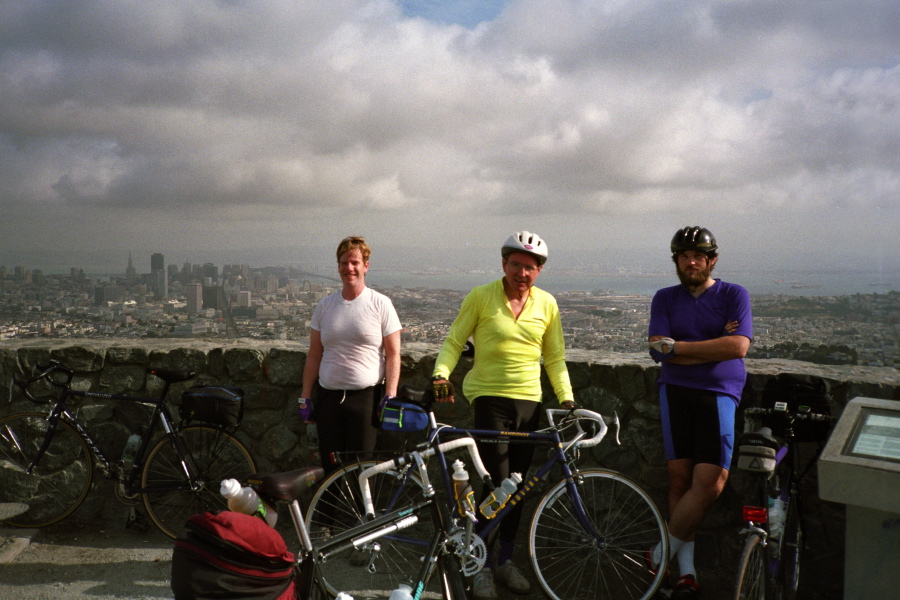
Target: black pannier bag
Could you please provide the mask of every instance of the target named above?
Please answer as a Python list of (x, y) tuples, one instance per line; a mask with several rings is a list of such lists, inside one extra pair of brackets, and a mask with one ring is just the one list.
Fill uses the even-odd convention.
[(201, 386), (192, 386), (183, 393), (179, 413), (182, 420), (190, 422), (194, 421), (226, 427), (238, 427), (243, 419), (243, 405), (244, 393), (242, 389), (226, 386)]
[[(773, 409), (775, 402), (786, 402), (791, 413), (796, 413), (801, 406), (809, 407), (811, 412), (821, 414), (830, 415), (830, 385), (823, 378), (814, 376), (788, 373), (780, 373), (768, 381), (763, 389), (761, 407)], [(794, 422), (795, 440), (802, 442), (822, 442), (827, 439), (831, 427), (830, 423), (798, 420)], [(784, 438), (784, 421), (777, 418), (764, 419), (763, 424), (770, 427), (775, 436)]]
[(186, 524), (186, 535), (176, 540), (172, 558), (171, 587), (176, 600), (234, 599), (261, 600), (294, 599), (295, 556), (288, 549), (282, 536), (261, 518), (229, 511), (223, 511), (217, 514), (208, 512), (190, 517)]

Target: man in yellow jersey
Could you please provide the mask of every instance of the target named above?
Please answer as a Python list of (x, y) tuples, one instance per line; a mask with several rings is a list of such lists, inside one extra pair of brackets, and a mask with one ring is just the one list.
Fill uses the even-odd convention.
[[(503, 278), (473, 289), (466, 297), (437, 358), (432, 379), (437, 401), (453, 402), (453, 389), (448, 380), (470, 336), (475, 347), (474, 364), (464, 381), (463, 392), (473, 406), (473, 420), (475, 429), (512, 431), (534, 431), (538, 427), (542, 397), (540, 378), (541, 359), (560, 404), (574, 409), (574, 399), (565, 361), (565, 348), (558, 306), (552, 295), (533, 286), (548, 256), (547, 245), (537, 234), (524, 231), (511, 235), (501, 247)], [(531, 586), (512, 561), (514, 542), (521, 517), (521, 505), (517, 505), (498, 526), (499, 548), (493, 548), (488, 558), (488, 568), (496, 557), (496, 569), (485, 568), (476, 575), (474, 582), (475, 598), (486, 600), (498, 598), (494, 577), (516, 593), (527, 593)], [(496, 486), (514, 472), (525, 474), (531, 465), (534, 447), (529, 444), (479, 444), (479, 452)]]

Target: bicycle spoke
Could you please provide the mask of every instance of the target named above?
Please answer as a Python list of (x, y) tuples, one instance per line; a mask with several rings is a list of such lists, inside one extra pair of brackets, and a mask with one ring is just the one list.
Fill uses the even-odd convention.
[(177, 537), (183, 534), (185, 521), (192, 515), (207, 511), (225, 510), (227, 506), (225, 499), (218, 493), (222, 479), (233, 478), (243, 481), (256, 471), (255, 465), (246, 448), (234, 437), (216, 428), (200, 426), (191, 426), (181, 431), (188, 462), (199, 487), (193, 490), (184, 471), (181, 458), (171, 437), (164, 437), (151, 452), (143, 471), (142, 482), (144, 504), (150, 517), (162, 531), (171, 537)]
[(665, 539), (665, 525), (658, 510), (647, 495), (637, 485), (618, 475), (604, 471), (590, 470), (581, 474), (583, 483), (577, 489), (594, 532), (590, 532), (581, 526), (564, 481), (559, 483), (541, 500), (533, 518), (529, 536), (529, 546), (535, 571), (542, 586), (552, 599), (586, 598), (633, 599), (648, 598), (655, 591), (661, 579), (661, 573), (654, 577), (643, 564), (643, 553)]
[(83, 501), (91, 487), (93, 469), (92, 458), (88, 446), (72, 427), (63, 421), (59, 421), (50, 443), (30, 475), (25, 471), (35, 458), (49, 431), (49, 425), (46, 415), (39, 413), (19, 413), (0, 419), (0, 502), (23, 503), (29, 506), (28, 512), (4, 521), (11, 525), (25, 527), (40, 527), (57, 522), (72, 513)]

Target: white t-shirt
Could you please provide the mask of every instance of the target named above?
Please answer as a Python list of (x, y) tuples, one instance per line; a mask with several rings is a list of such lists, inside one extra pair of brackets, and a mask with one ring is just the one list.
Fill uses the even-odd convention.
[(385, 377), (385, 364), (383, 346), (383, 338), (402, 329), (401, 323), (390, 299), (386, 296), (369, 288), (365, 288), (362, 294), (352, 301), (344, 300), (340, 292), (325, 297), (318, 304), (311, 319), (310, 327), (320, 332), (324, 351), (319, 370), (319, 384), (326, 389), (339, 390), (354, 390), (363, 389), (380, 383)]

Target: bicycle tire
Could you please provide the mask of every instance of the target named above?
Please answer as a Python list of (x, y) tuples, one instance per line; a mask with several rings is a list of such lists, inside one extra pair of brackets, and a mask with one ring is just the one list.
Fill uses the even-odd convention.
[[(418, 573), (435, 529), (432, 510), (421, 510), (417, 513), (419, 520), (416, 525), (377, 540), (380, 550), (353, 550), (331, 557), (325, 562), (319, 564), (320, 574), (327, 590), (334, 595), (343, 590), (353, 596), (363, 596), (374, 593), (380, 596), (387, 596), (402, 583), (408, 583)], [(307, 514), (307, 525), (314, 546), (332, 535), (338, 534), (364, 522), (364, 512), (358, 482), (358, 474), (376, 462), (362, 461), (344, 467), (328, 474), (312, 497)], [(378, 515), (410, 505), (423, 499), (418, 478), (411, 475), (412, 481), (401, 482), (396, 471), (387, 471), (369, 479), (373, 501)], [(425, 591), (440, 593), (440, 578), (432, 578)], [(366, 568), (371, 560), (375, 571)]]
[(803, 539), (799, 503), (800, 499), (799, 494), (791, 494), (785, 519), (785, 524), (780, 546), (780, 571), (776, 586), (776, 600), (794, 600), (796, 597), (800, 573), (800, 563)]
[(664, 578), (665, 569), (659, 569), (655, 575), (645, 565), (644, 552), (662, 543), (665, 564), (668, 552), (667, 528), (660, 511), (646, 492), (635, 483), (619, 474), (599, 469), (581, 471), (578, 493), (595, 529), (604, 539), (600, 542), (587, 533), (578, 521), (564, 479), (551, 487), (539, 501), (529, 527), (528, 550), (537, 579), (547, 595), (555, 600), (596, 599), (623, 600), (651, 598)]
[(68, 516), (80, 506), (91, 488), (93, 477), (93, 458), (87, 444), (72, 425), (59, 419), (50, 444), (30, 476), (25, 471), (39, 450), (48, 432), (49, 424), (46, 413), (30, 412), (10, 415), (0, 420), (0, 503), (23, 503), (29, 505), (29, 511), (3, 521), (10, 526), (38, 528), (58, 522)]
[(147, 512), (153, 522), (168, 536), (175, 538), (184, 536), (186, 520), (193, 515), (208, 511), (215, 512), (227, 509), (226, 499), (219, 492), (222, 479), (233, 478), (243, 481), (256, 472), (255, 464), (247, 448), (232, 435), (215, 427), (201, 426), (189, 426), (176, 433), (183, 441), (190, 467), (200, 485), (199, 489), (192, 490), (184, 472), (172, 436), (166, 436), (159, 441), (149, 454), (143, 469), (141, 481), (143, 502)]
[(766, 600), (766, 549), (763, 545), (761, 536), (752, 532), (747, 537), (739, 561), (735, 584), (734, 600)]

